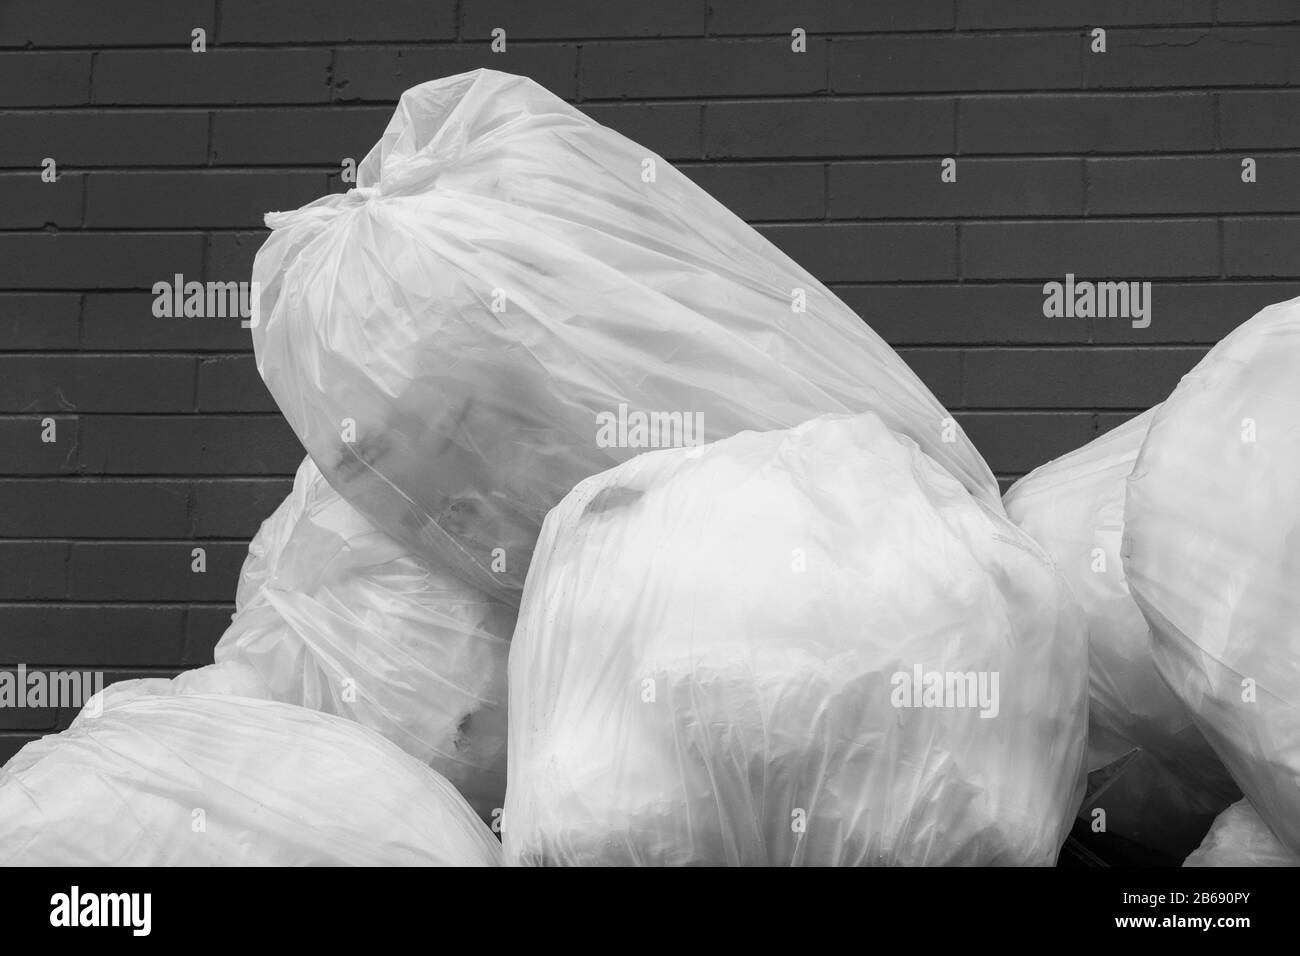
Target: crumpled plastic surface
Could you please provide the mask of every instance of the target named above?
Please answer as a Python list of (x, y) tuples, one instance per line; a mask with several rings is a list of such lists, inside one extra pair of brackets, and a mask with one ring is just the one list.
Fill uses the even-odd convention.
[[(891, 348), (816, 279), (661, 158), (582, 114), (528, 79), (481, 69), (417, 86), (404, 94), (384, 136), (358, 167), (357, 188), (266, 219), (273, 232), (257, 255), (253, 277), (261, 288), (253, 337), (259, 371), (280, 408), (333, 487), (379, 525), (479, 588), (517, 604), (542, 518), (577, 482), (661, 442), (676, 447), (748, 430), (791, 427), (820, 413), (873, 411), (920, 446), (987, 503), (1000, 509), (997, 485), (983, 460), (947, 412)], [(622, 404), (629, 431), (602, 435), (598, 415), (618, 420)], [(638, 428), (651, 413), (660, 417), (648, 433)]]
[(1241, 800), (1231, 806), (1218, 816), (1202, 844), (1184, 862), (1184, 867), (1300, 867), (1300, 857), (1288, 850), (1277, 838), (1247, 800)]
[[(1086, 637), (1082, 620), (1045, 553), (997, 511), (973, 499), (961, 484), (873, 415), (821, 417), (788, 431), (746, 432), (703, 448), (652, 451), (581, 483), (548, 515), (529, 575), (510, 657), (510, 749), (503, 833), (508, 862), (527, 864), (921, 865), (1054, 863), (1083, 794), (1086, 719)], [(906, 707), (917, 667), (924, 685), (928, 672), (975, 674), (963, 707)]]
[(331, 489), (309, 458), (299, 468), (292, 493), (266, 521), (253, 540), (238, 583), (236, 616), (214, 651), (216, 660), (247, 664), (261, 677), (273, 698), (346, 717), (374, 729), (448, 778), (486, 820), (504, 804), (506, 746), (506, 663), (515, 610), (489, 598), (449, 574), (437, 572), (393, 538), (380, 531)]
[(1132, 593), (1151, 626), (1153, 656), (1159, 672), (1192, 713), (1198, 725), (1254, 807), (1291, 851), (1300, 853), (1300, 586), (1300, 354), (1300, 298), (1268, 307), (1222, 340), (1182, 381), (1155, 416), (1128, 484), (1124, 563)]
[(499, 842), (447, 780), (378, 735), (350, 721), (279, 702), (227, 694), (257, 680), (246, 670), (223, 664), (184, 675), (178, 684), (158, 679), (106, 687), (100, 707), (87, 706), (67, 731), (27, 744), (0, 772), (0, 864), (53, 866), (272, 865), (501, 865)]
[(1049, 552), (1084, 611), (1089, 626), (1089, 792), (1082, 807), (1090, 822), (1095, 809), (1104, 809), (1106, 831), (1165, 856), (1175, 864), (1196, 847), (1217, 814), (1241, 796), (1224, 767), (1195, 726), (1191, 714), (1161, 679), (1150, 654), (1148, 625), (1129, 592), (1121, 560), (1126, 482), (1156, 409), (1125, 422), (1086, 445), (1039, 468), (1016, 483), (1003, 499), (1008, 516)]

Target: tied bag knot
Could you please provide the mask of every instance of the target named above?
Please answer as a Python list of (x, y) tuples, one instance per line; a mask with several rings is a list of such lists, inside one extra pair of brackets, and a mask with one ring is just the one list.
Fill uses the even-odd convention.
[(350, 189), (345, 193), (325, 196), (295, 210), (267, 212), (264, 217), (264, 223), (271, 231), (293, 225), (329, 219), (340, 212), (353, 209), (381, 196), (381, 186), (375, 186), (357, 186)]

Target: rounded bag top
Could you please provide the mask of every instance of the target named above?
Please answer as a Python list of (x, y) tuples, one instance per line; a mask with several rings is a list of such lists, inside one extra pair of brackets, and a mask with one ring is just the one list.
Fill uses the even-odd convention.
[(1156, 415), (1127, 485), (1123, 565), (1134, 597), (1151, 626), (1153, 656), (1163, 678), (1184, 703), (1253, 806), (1293, 852), (1300, 852), (1300, 549), (1300, 497), (1297, 493), (1300, 449), (1300, 298), (1269, 306), (1223, 339), (1181, 382)]
[(1082, 798), (1086, 717), (1086, 632), (1068, 589), (1043, 551), (1003, 515), (978, 501), (910, 441), (867, 414), (822, 416), (789, 430), (747, 431), (700, 448), (651, 451), (580, 483), (547, 517), (528, 579), (510, 655), (509, 750), (504, 842), (509, 861), (529, 864), (778, 865), (1052, 865)]
[(502, 853), (495, 838), (451, 784), (380, 736), (352, 722), (289, 704), (242, 696), (249, 679), (238, 667), (222, 664), (189, 673), (176, 681), (148, 680), (111, 686), (91, 713), (89, 705), (67, 730), (28, 744), (0, 772), (0, 865), (129, 866), (204, 865), (419, 865), (500, 866)]

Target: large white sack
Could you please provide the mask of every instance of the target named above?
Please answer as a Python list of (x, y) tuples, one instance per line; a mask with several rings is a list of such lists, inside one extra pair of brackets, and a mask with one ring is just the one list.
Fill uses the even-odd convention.
[(820, 413), (875, 411), (994, 507), (1000, 507), (997, 485), (981, 457), (937, 400), (891, 349), (823, 285), (660, 157), (587, 117), (528, 79), (481, 69), (418, 86), (405, 93), (383, 137), (359, 166), (357, 188), (266, 219), (273, 231), (257, 255), (253, 276), (262, 291), (253, 336), (259, 370), (286, 417), (332, 485), (359, 509), (421, 553), (434, 553), (466, 580), (516, 603), (542, 519), (576, 482), (654, 446), (696, 444), (745, 430), (790, 427)]
[(1016, 483), (1004, 498), (1007, 515), (1048, 551), (1084, 611), (1089, 627), (1089, 707), (1088, 768), (1092, 776), (1083, 807), (1090, 825), (1103, 821), (1105, 830), (1177, 862), (1198, 844), (1216, 815), (1241, 794), (1194, 723), (1191, 714), (1160, 677), (1151, 656), (1148, 626), (1129, 592), (1121, 560), (1125, 484), (1154, 414), (1154, 409), (1124, 423), (1086, 445), (1039, 468)]
[(215, 649), (216, 661), (240, 662), (258, 673), (273, 698), (346, 717), (374, 729), (451, 780), (485, 819), (502, 806), (505, 788), (506, 662), (515, 611), (412, 555), (406, 546), (376, 528), (330, 488), (309, 458), (300, 466), (292, 492), (263, 525), (252, 542), (240, 576), (235, 618)]
[(1203, 842), (1183, 863), (1187, 867), (1300, 867), (1300, 857), (1288, 850), (1277, 838), (1247, 800), (1241, 800), (1229, 807), (1219, 815)]
[(28, 744), (0, 770), (0, 865), (133, 866), (182, 865), (500, 865), (500, 844), (449, 782), (375, 733), (346, 720), (288, 704), (228, 694), (249, 678), (229, 665), (217, 665), (184, 677), (169, 694), (166, 681), (131, 682), (106, 688), (101, 706), (87, 706), (68, 730)]
[[(1023, 533), (874, 415), (821, 417), (788, 431), (746, 432), (700, 449), (653, 451), (580, 483), (547, 517), (530, 572), (511, 651), (509, 777), (503, 832), (508, 862), (529, 864), (1053, 864), (1082, 796), (1086, 716), (1086, 637), (1080, 616), (1046, 555)], [(974, 675), (966, 700), (937, 698), (953, 707), (905, 707), (917, 667), (923, 686), (930, 672)]]
[(1155, 417), (1128, 484), (1124, 562), (1132, 593), (1151, 626), (1155, 663), (1258, 812), (1293, 852), (1300, 852), (1300, 298), (1266, 308), (1219, 343), (1181, 382)]

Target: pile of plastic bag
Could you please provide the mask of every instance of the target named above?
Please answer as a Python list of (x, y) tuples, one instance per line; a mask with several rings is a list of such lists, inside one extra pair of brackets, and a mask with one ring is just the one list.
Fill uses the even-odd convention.
[(517, 604), (542, 519), (576, 482), (649, 449), (723, 438), (741, 430), (791, 427), (821, 413), (875, 411), (890, 428), (907, 435), (978, 497), (997, 507), (998, 485), (961, 429), (897, 355), (823, 285), (664, 160), (581, 113), (528, 79), (483, 69), (416, 87), (405, 93), (382, 139), (358, 167), (357, 188), (266, 219), (274, 231), (257, 255), (253, 277), (262, 290), (253, 334), (258, 368), (284, 414), (332, 486), (378, 525), (476, 587)]
[[(503, 804), (506, 649), (542, 519), (579, 481), (657, 447), (694, 448), (747, 429), (788, 429), (822, 413), (874, 412), (867, 439), (847, 426), (818, 425), (808, 464), (876, 442), (928, 476), (922, 491), (899, 473), (882, 474), (873, 511), (891, 512), (894, 493), (945, 502), (928, 520), (938, 546), (956, 546), (968, 532), (979, 555), (928, 553), (889, 573), (882, 544), (851, 548), (840, 585), (803, 592), (831, 627), (824, 647), (811, 646), (797, 605), (787, 606), (756, 648), (770, 684), (751, 705), (769, 711), (780, 793), (820, 752), (806, 740), (821, 719), (880, 728), (879, 747), (842, 740), (821, 748), (837, 769), (805, 796), (810, 837), (795, 848), (772, 837), (763, 855), (779, 861), (1052, 861), (1075, 798), (1082, 745), (1079, 673), (1057, 665), (1079, 645), (1066, 625), (1058, 645), (1031, 626), (1069, 616), (1040, 551), (995, 543), (990, 528), (1010, 536), (991, 473), (954, 420), (891, 349), (820, 283), (660, 158), (598, 124), (526, 79), (480, 70), (409, 90), (381, 140), (361, 164), (357, 188), (266, 219), (273, 232), (256, 258), (254, 343), (259, 371), (309, 452), (290, 495), (254, 538), (239, 583), (234, 620), (215, 651), (219, 664), (176, 679), (115, 685), (66, 732), (27, 747), (10, 765), (3, 789), (13, 811), (6, 852), (29, 862), (430, 862), (480, 859), (484, 833), (444, 774), (487, 820)], [(1053, 673), (1046, 690), (1016, 688), (993, 719), (919, 711), (903, 721), (877, 698), (868, 717), (858, 695), (879, 692), (883, 669), (929, 646), (917, 663)], [(735, 671), (735, 623), (700, 663), (683, 651), (667, 668), (711, 666), (712, 717), (692, 733), (727, 738), (728, 696), (750, 686)], [(771, 824), (771, 814), (721, 808), (705, 858), (738, 859), (728, 848)], [(869, 580), (882, 598), (890, 582), (910, 587), (914, 602), (895, 597), (885, 617), (864, 633), (846, 616), (869, 606), (845, 590)], [(919, 794), (888, 784), (890, 754), (921, 762), (930, 737), (950, 754), (944, 766), (912, 769)], [(193, 810), (205, 810), (210, 838), (170, 843)], [(968, 606), (983, 614), (979, 641), (957, 637), (957, 615)], [(127, 806), (133, 824), (75, 845)], [(754, 498), (751, 540), (776, 542)], [(590, 696), (609, 695), (608, 678), (592, 660)], [(760, 584), (743, 565), (736, 570), (739, 597)], [(922, 600), (939, 602), (942, 624), (928, 630)], [(824, 505), (855, 510), (843, 483)], [(655, 620), (630, 617), (631, 633), (645, 635)], [(610, 609), (646, 609), (621, 593)], [(815, 534), (799, 546), (827, 558)], [(523, 677), (544, 694), (545, 671)], [(833, 535), (834, 512), (813, 509)], [(733, 733), (754, 736), (748, 713)], [(1013, 563), (1030, 578), (1003, 581)], [(994, 623), (1010, 601), (1015, 621)], [(1023, 661), (1002, 652), (1019, 641)], [(790, 496), (816, 492), (796, 482)]]
[[(176, 678), (111, 685), (64, 732), (27, 745), (0, 773), (0, 864), (511, 864), (1052, 865), (1080, 809), (1128, 842), (1198, 865), (1295, 860), (1300, 851), (1300, 383), (1300, 299), (1269, 308), (1222, 341), (1161, 406), (1023, 479), (1002, 504), (994, 477), (954, 420), (891, 349), (826, 288), (659, 157), (591, 120), (528, 80), (482, 69), (410, 89), (350, 192), (267, 217), (272, 231), (253, 268), (260, 291), (252, 334), (260, 373), (309, 453), (287, 498), (253, 539), (216, 664)], [(504, 848), (485, 824), (503, 807)]]
[(703, 448), (653, 451), (581, 483), (548, 515), (530, 573), (510, 659), (510, 747), (504, 841), (509, 862), (531, 864), (1053, 865), (1083, 793), (1087, 637), (1062, 581), (1038, 546), (877, 416), (821, 417), (788, 431), (746, 432)]
[[(1299, 299), (1267, 307), (1220, 342), (1160, 406), (1021, 480), (1006, 496), (1007, 513), (1053, 555), (1088, 617), (1090, 636), (1089, 792), (1083, 804), (1087, 823), (1104, 810), (1100, 828), (1168, 858), (1204, 840), (1188, 865), (1228, 865), (1296, 853), (1300, 846), (1300, 667), (1300, 608), (1294, 586), (1300, 574), (1300, 503), (1293, 480), (1300, 460), (1300, 378), (1300, 303)], [(1207, 820), (1222, 809), (1206, 837)], [(1223, 811), (1243, 791), (1248, 798)]]
[(1082, 810), (1085, 822), (1149, 851), (1172, 866), (1198, 845), (1215, 816), (1241, 795), (1217, 757), (1196, 727), (1191, 713), (1162, 681), (1151, 658), (1149, 627), (1129, 592), (1121, 559), (1126, 483), (1155, 412), (1155, 408), (1102, 435), (1087, 445), (1039, 468), (1015, 484), (1004, 497), (1008, 516), (1048, 551), (1086, 614), (1089, 633), (1089, 688), (1088, 768), (1092, 777)]
[(1256, 811), (1291, 852), (1300, 854), (1300, 587), (1300, 497), (1297, 493), (1300, 454), (1300, 298), (1266, 308), (1219, 343), (1183, 380), (1155, 415), (1128, 484), (1124, 565), (1133, 595), (1151, 627), (1153, 658), (1162, 677), (1187, 708)]
[(259, 694), (257, 676), (243, 667), (222, 664), (186, 675), (176, 682), (153, 680), (114, 684), (86, 706), (67, 731), (29, 744), (0, 770), (0, 865), (149, 866), (168, 865), (500, 865), (500, 844), (455, 789), (434, 771), (355, 722), (245, 694)]
[(299, 469), (292, 493), (263, 525), (252, 543), (240, 577), (234, 620), (215, 649), (216, 660), (245, 663), (259, 675), (273, 698), (350, 718), (377, 731), (451, 780), (486, 820), (503, 805), (505, 786), (506, 662), (515, 611), (413, 556), (404, 545), (377, 529), (333, 491), (308, 458)]

